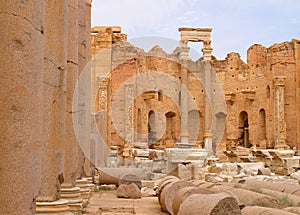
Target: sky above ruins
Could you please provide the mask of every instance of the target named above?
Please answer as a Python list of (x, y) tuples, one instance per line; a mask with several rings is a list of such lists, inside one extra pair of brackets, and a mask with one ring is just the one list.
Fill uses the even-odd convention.
[[(237, 52), (241, 55), (242, 59), (246, 60), (246, 53), (248, 48), (254, 44), (261, 44), (266, 47), (268, 47), (275, 43), (280, 43), (286, 41), (291, 41), (293, 38), (300, 39), (300, 0), (109, 0), (93, 0), (92, 15), (92, 26), (101, 25), (117, 25), (122, 27), (122, 32), (128, 34), (128, 40), (137, 46), (148, 50), (157, 43), (170, 53), (174, 49), (180, 37), (177, 27), (208, 27), (213, 28), (211, 37), (212, 39), (213, 55), (220, 59), (224, 59), (229, 52)], [(202, 44), (188, 43), (192, 48), (191, 56), (194, 60), (201, 55)]]

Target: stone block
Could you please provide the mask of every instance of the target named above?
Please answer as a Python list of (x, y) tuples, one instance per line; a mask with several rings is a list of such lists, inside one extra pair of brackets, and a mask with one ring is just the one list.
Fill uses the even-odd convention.
[(264, 166), (265, 168), (264, 163), (260, 162), (252, 162), (250, 163), (237, 163), (238, 167), (239, 167), (244, 170), (246, 170), (247, 173), (251, 173), (252, 171), (252, 173), (257, 174), (259, 168), (264, 168)]
[(271, 172), (272, 173), (270, 169), (268, 168), (259, 168), (258, 171), (257, 175), (264, 175), (271, 176)]
[(122, 198), (137, 199), (142, 197), (142, 194), (140, 189), (135, 183), (132, 183), (128, 184), (122, 184), (118, 187), (117, 192), (117, 196), (118, 198)]
[(178, 177), (183, 180), (191, 180), (193, 177), (192, 164), (185, 164), (187, 165), (182, 164), (178, 164)]
[(164, 159), (165, 155), (165, 154), (163, 150), (155, 150), (151, 149), (153, 150), (149, 150), (149, 159), (152, 160), (160, 160)]
[(153, 160), (152, 163), (152, 172), (156, 173), (160, 173), (164, 171), (162, 170), (165, 170), (166, 166), (165, 164), (165, 160)]

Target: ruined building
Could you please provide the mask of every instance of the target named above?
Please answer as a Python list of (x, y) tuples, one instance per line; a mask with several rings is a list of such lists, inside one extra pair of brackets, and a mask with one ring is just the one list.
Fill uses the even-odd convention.
[[(213, 57), (210, 37), (211, 28), (180, 28), (180, 45), (169, 55), (157, 46), (147, 52), (126, 42), (126, 35), (121, 33), (120, 27), (96, 27), (90, 30), (91, 0), (27, 1), (12, 0), (1, 2), (0, 12), (1, 32), (0, 116), (2, 120), (0, 124), (0, 214), (45, 214), (79, 214), (89, 194), (93, 165), (100, 166), (104, 163), (106, 150), (105, 145), (118, 146), (123, 156), (129, 156), (125, 149), (137, 145), (143, 145), (155, 149), (189, 146), (215, 151), (235, 148), (239, 146), (263, 148), (278, 148), (299, 147), (300, 109), (300, 87), (299, 40), (272, 45), (269, 49), (256, 44), (248, 50), (248, 63), (243, 62), (236, 53), (229, 54), (225, 60), (218, 60)], [(201, 42), (203, 57), (196, 61), (189, 60), (189, 42)], [(97, 122), (100, 133), (94, 128)]]
[[(229, 53), (225, 60), (217, 60), (212, 54), (210, 34), (212, 29), (204, 28), (179, 28), (181, 40), (177, 48), (169, 55), (157, 45), (147, 52), (126, 42), (126, 34), (121, 33), (121, 28), (116, 26), (110, 27), (93, 27), (92, 32), (92, 53), (93, 59), (92, 88), (94, 112), (99, 112), (101, 135), (105, 143), (123, 148), (139, 143), (147, 143), (150, 148), (161, 149), (172, 147), (182, 144), (188, 144), (208, 148), (215, 151), (233, 149), (239, 146), (250, 148), (254, 147), (263, 149), (270, 148), (298, 148), (300, 143), (299, 134), (300, 128), (299, 89), (300, 85), (299, 40), (295, 40), (274, 45), (268, 48), (255, 44), (248, 49), (246, 63), (241, 59), (238, 53)], [(188, 42), (201, 42), (203, 46), (203, 57), (196, 61), (190, 60)]]

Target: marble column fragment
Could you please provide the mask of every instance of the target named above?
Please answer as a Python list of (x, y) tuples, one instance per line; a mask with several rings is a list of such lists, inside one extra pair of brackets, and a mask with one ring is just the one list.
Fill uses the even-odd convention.
[(0, 68), (1, 72), (0, 79), (0, 116), (1, 120), (0, 127), (0, 193), (1, 199), (0, 210), (0, 214), (21, 215), (27, 215), (35, 213), (36, 198), (38, 194), (41, 181), (41, 157), (42, 135), (42, 118), (43, 74), (43, 58), (44, 34), (43, 30), (44, 10), (44, 1), (37, 0), (27, 1), (11, 0), (9, 1), (1, 1), (0, 12), (0, 21), (1, 25), (0, 32), (1, 37), (0, 50)]

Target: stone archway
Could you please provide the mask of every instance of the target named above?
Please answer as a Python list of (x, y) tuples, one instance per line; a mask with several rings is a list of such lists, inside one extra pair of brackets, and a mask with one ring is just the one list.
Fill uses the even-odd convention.
[(172, 147), (175, 145), (177, 139), (176, 139), (175, 122), (176, 113), (170, 111), (165, 114), (166, 120), (166, 128), (165, 133), (164, 142), (167, 148)]
[(258, 142), (260, 145), (264, 145), (266, 148), (266, 114), (264, 109), (260, 109), (259, 113), (258, 122)]
[(249, 130), (248, 113), (245, 111), (241, 111), (239, 115), (239, 124), (240, 136), (238, 140), (238, 141), (240, 145), (248, 148), (252, 146), (251, 145), (249, 142)]
[(150, 110), (148, 114), (148, 144), (151, 149), (151, 146), (155, 144), (156, 142), (155, 125), (155, 112), (152, 110)]

